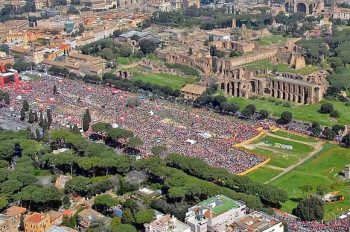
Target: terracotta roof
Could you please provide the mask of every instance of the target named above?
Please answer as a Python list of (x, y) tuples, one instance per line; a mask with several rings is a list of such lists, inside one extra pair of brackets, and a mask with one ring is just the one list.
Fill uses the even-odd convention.
[(5, 215), (8, 216), (15, 216), (19, 214), (23, 214), (27, 211), (26, 208), (21, 207), (17, 206), (13, 206), (9, 207), (7, 210), (6, 208)]
[(40, 213), (33, 213), (33, 214), (29, 216), (26, 220), (26, 222), (34, 223), (36, 224), (41, 222), (43, 217), (42, 216)]
[(25, 53), (29, 50), (22, 47), (16, 46), (14, 46), (10, 48), (10, 51), (21, 53)]
[(68, 56), (70, 56), (70, 58), (82, 59), (83, 60), (89, 61), (93, 60), (98, 59), (97, 57), (93, 57), (93, 56), (86, 55), (76, 52), (74, 53), (72, 53)]
[(74, 211), (69, 209), (67, 209), (63, 211), (63, 216), (68, 217), (72, 216), (74, 213)]

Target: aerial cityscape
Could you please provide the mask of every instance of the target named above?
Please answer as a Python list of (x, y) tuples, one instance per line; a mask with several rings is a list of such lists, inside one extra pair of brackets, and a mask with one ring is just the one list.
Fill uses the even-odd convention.
[(72, 0), (0, 0), (0, 232), (267, 232), (350, 232), (350, 116), (350, 0)]

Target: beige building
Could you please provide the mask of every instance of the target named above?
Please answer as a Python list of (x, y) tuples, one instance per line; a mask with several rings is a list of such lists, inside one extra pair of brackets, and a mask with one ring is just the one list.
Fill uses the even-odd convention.
[(199, 8), (200, 6), (200, 0), (170, 0), (171, 6), (171, 7), (173, 10), (186, 9), (193, 6)]
[(35, 8), (38, 10), (40, 10), (47, 7), (47, 1), (45, 0), (36, 0), (34, 1), (35, 5)]
[(35, 213), (28, 215), (24, 220), (24, 227), (26, 232), (44, 232), (46, 231), (52, 226), (50, 221), (50, 217), (48, 214)]
[(194, 7), (199, 8), (200, 6), (200, 0), (183, 0), (183, 8), (186, 9), (190, 7)]
[(131, 8), (131, 9), (139, 7), (139, 4), (143, 3), (143, 0), (117, 0), (117, 8)]
[(14, 32), (10, 31), (6, 38), (6, 43), (10, 45), (28, 46), (28, 38), (27, 33), (23, 32)]
[(51, 226), (52, 225), (58, 225), (62, 224), (63, 218), (63, 213), (56, 211), (52, 210), (47, 213), (49, 215), (50, 219)]
[(4, 214), (0, 214), (0, 232), (17, 232), (19, 231), (18, 228), (20, 224), (21, 215), (23, 215), (26, 211), (26, 209), (21, 207), (15, 206), (11, 206), (6, 210)]
[(196, 99), (204, 93), (206, 89), (206, 87), (201, 86), (194, 84), (186, 84), (181, 90), (181, 92), (184, 98), (190, 100), (194, 100)]
[(233, 223), (229, 225), (225, 232), (279, 232), (284, 232), (284, 227), (282, 223), (283, 222), (278, 221), (272, 217), (266, 214), (259, 212), (254, 212), (252, 213), (247, 215), (237, 220)]
[(45, 59), (43, 63), (50, 66), (54, 66), (68, 69), (71, 71), (81, 75), (90, 75), (97, 76), (101, 77), (104, 72), (105, 72), (106, 60), (103, 59), (99, 57), (94, 57), (76, 52), (74, 53), (70, 53), (68, 57), (63, 61), (56, 61)]
[(167, 214), (158, 218), (152, 222), (144, 225), (145, 227), (145, 232), (191, 232), (191, 230), (189, 226), (184, 223), (180, 221), (175, 217), (168, 214)]
[(109, 223), (110, 222), (107, 217), (106, 217), (100, 213), (90, 208), (89, 209), (85, 209), (78, 214), (78, 222), (79, 226), (83, 229), (87, 229), (88, 228), (92, 225), (97, 222), (104, 221), (105, 223)]
[(16, 220), (10, 217), (6, 216), (2, 214), (0, 214), (0, 232), (16, 232), (20, 231), (18, 229), (19, 224), (17, 224)]
[(91, 9), (95, 11), (96, 10), (107, 10), (112, 8), (116, 8), (117, 6), (117, 0), (85, 0), (84, 3), (92, 4), (91, 5)]
[(336, 8), (332, 13), (332, 18), (334, 19), (349, 20), (350, 18), (350, 9), (344, 8)]
[(237, 201), (222, 195), (218, 195), (204, 201), (199, 203), (199, 204), (188, 209), (185, 220), (186, 224), (190, 226), (192, 232), (208, 232), (225, 231), (228, 225), (232, 224), (236, 220), (242, 217), (246, 214), (246, 206), (243, 202)]
[(0, 66), (4, 65), (6, 66), (8, 64), (12, 65), (14, 62), (14, 57), (6, 54), (5, 52), (0, 52)]

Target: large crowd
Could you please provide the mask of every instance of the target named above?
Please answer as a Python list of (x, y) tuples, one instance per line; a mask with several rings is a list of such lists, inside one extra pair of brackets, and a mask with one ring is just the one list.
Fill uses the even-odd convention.
[[(269, 128), (274, 123), (264, 122), (243, 122), (233, 117), (222, 116), (207, 110), (197, 109), (159, 99), (154, 100), (135, 94), (104, 86), (91, 85), (80, 81), (48, 77), (41, 80), (30, 82), (24, 82), (20, 85), (10, 85), (5, 88), (10, 95), (11, 100), (10, 107), (11, 111), (18, 113), (22, 107), (22, 103), (24, 99), (28, 100), (33, 111), (45, 111), (48, 107), (53, 110), (53, 119), (52, 128), (69, 127), (75, 123), (82, 128), (82, 116), (87, 108), (92, 116), (92, 124), (98, 122), (108, 122), (115, 126), (121, 127), (131, 130), (145, 142), (140, 149), (140, 154), (144, 157), (150, 156), (152, 147), (161, 145), (165, 146), (172, 152), (177, 152), (189, 156), (197, 157), (216, 167), (223, 167), (234, 173), (240, 173), (264, 161), (264, 158), (233, 147), (233, 145), (252, 138), (258, 134), (257, 127)], [(333, 221), (324, 223), (315, 221), (310, 222), (302, 221), (290, 214), (276, 214), (277, 218), (285, 222), (288, 226), (288, 230), (293, 232), (302, 231), (328, 231), (349, 231), (350, 225), (350, 213)], [(300, 132), (305, 134), (306, 129), (299, 124), (291, 124), (289, 129)], [(134, 107), (128, 107), (127, 104), (130, 99), (136, 99), (141, 105)], [(53, 94), (53, 86), (56, 84), (59, 94)]]
[[(74, 123), (81, 127), (83, 114), (88, 108), (92, 116), (92, 123), (103, 121), (131, 130), (145, 142), (140, 149), (142, 157), (151, 156), (151, 148), (158, 145), (166, 146), (170, 152), (177, 152), (189, 156), (197, 157), (216, 167), (223, 167), (234, 173), (240, 173), (263, 162), (265, 158), (233, 147), (233, 145), (251, 138), (258, 134), (256, 128), (260, 125), (253, 123), (245, 123), (232, 117), (224, 117), (206, 110), (196, 109), (162, 100), (150, 100), (139, 95), (104, 86), (91, 85), (80, 81), (48, 77), (41, 80), (30, 82), (23, 82), (21, 86), (9, 86), (7, 90), (10, 94), (11, 99), (17, 99), (11, 103), (12, 110), (19, 112), (22, 106), (23, 99), (27, 99), (34, 111), (45, 110), (49, 106), (53, 111), (53, 119), (52, 128), (68, 127)], [(141, 106), (128, 108), (127, 103), (131, 99), (137, 99)], [(57, 87), (59, 94), (53, 94), (53, 85)]]
[(332, 221), (327, 222), (311, 221), (303, 221), (296, 217), (295, 216), (283, 213), (276, 213), (275, 215), (277, 219), (282, 221), (286, 223), (288, 226), (288, 230), (286, 231), (295, 232), (345, 232), (350, 230), (350, 212), (349, 212)]

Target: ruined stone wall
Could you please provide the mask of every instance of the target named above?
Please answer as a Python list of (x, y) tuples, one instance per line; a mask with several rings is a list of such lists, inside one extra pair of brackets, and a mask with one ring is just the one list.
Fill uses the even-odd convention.
[(323, 71), (318, 72), (305, 76), (287, 73), (279, 73), (272, 75), (266, 70), (249, 70), (241, 66), (249, 63), (266, 59), (277, 60), (281, 61), (284, 60), (292, 64), (297, 68), (303, 67), (305, 63), (302, 56), (297, 55), (294, 49), (287, 48), (278, 54), (279, 50), (277, 46), (248, 55), (230, 59), (206, 56), (193, 55), (165, 52), (159, 52), (157, 57), (162, 57), (169, 63), (177, 63), (187, 65), (196, 68), (202, 72), (204, 79), (202, 84), (207, 86), (211, 80), (215, 80), (219, 85), (221, 89), (226, 95), (244, 97), (248, 98), (252, 96), (261, 96), (272, 97), (287, 101), (290, 101), (299, 104), (311, 104), (321, 101), (324, 94), (329, 84), (326, 79), (327, 73)]
[(176, 63), (185, 65), (193, 67), (201, 71), (205, 75), (209, 75), (211, 74), (212, 66), (212, 58), (210, 57), (201, 57), (191, 56), (187, 54), (171, 53), (164, 53), (158, 52), (158, 57), (164, 57), (167, 63), (172, 63), (172, 64)]
[(258, 51), (251, 54), (239, 57), (233, 58), (229, 60), (231, 68), (237, 67), (240, 66), (257, 61), (268, 59), (272, 59), (275, 56), (277, 52), (277, 48), (269, 48), (271, 49)]
[(238, 68), (234, 70), (219, 70), (219, 78), (218, 80), (220, 88), (226, 95), (231, 96), (244, 97), (248, 98), (252, 96), (262, 96), (271, 97), (293, 102), (297, 104), (312, 104), (321, 101), (324, 94), (327, 88), (328, 84), (324, 76), (318, 74), (314, 74), (308, 77), (294, 74), (277, 74), (272, 76), (258, 77), (262, 73), (258, 73), (242, 68)]

